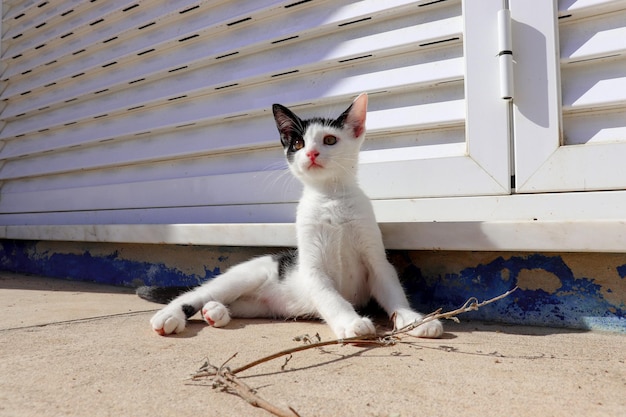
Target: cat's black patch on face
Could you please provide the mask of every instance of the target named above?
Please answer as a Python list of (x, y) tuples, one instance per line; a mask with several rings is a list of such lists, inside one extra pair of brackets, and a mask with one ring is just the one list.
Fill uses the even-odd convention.
[(308, 125), (303, 122), (300, 118), (287, 108), (279, 104), (274, 104), (272, 108), (276, 124), (280, 134), (280, 139), (289, 161), (292, 161), (294, 153), (297, 152), (296, 142), (302, 141)]
[(315, 117), (317, 118), (313, 118), (305, 120), (304, 123), (306, 123), (307, 127), (311, 124), (320, 124), (320, 125), (332, 127), (338, 129), (342, 129), (344, 125), (345, 119), (346, 118), (344, 118), (340, 120), (340, 118), (336, 119), (331, 119), (323, 118)]
[(278, 266), (279, 280), (284, 280), (288, 272), (296, 265), (297, 261), (297, 250), (289, 250), (272, 255), (272, 259), (278, 262)]
[(191, 305), (185, 304), (181, 306), (181, 308), (187, 319), (188, 319), (194, 315), (199, 310), (194, 307)]
[(319, 118), (319, 117), (308, 119), (301, 119), (290, 110), (279, 104), (273, 104), (273, 111), (277, 127), (279, 131), (281, 141), (286, 153), (287, 158), (291, 163), (294, 155), (301, 147), (296, 146), (297, 141), (302, 141), (309, 126), (315, 124), (332, 127), (338, 129), (343, 129), (347, 114), (350, 108), (343, 113), (339, 118), (335, 119)]

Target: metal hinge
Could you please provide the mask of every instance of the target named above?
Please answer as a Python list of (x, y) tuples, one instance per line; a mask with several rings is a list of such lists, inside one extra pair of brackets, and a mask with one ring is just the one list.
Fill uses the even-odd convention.
[(512, 100), (514, 91), (513, 80), (513, 58), (510, 9), (508, 7), (508, 1), (504, 1), (504, 8), (498, 12), (498, 42), (499, 50), (498, 54), (499, 60), (500, 84), (500, 90), (501, 98), (507, 100)]

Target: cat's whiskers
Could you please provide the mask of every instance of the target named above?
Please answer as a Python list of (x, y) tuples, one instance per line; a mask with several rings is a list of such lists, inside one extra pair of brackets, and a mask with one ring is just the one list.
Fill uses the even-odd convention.
[(277, 189), (282, 190), (281, 200), (285, 200), (287, 197), (287, 191), (296, 180), (290, 172), (287, 165), (284, 161), (278, 161), (268, 165), (265, 170), (272, 173), (268, 176), (268, 180), (263, 183), (263, 193), (269, 193)]

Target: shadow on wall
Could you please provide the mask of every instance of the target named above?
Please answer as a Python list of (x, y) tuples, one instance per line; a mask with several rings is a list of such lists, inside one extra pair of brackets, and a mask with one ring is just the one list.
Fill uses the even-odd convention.
[(441, 306), (445, 311), (460, 307), (471, 295), (482, 301), (504, 293), (517, 285), (520, 289), (506, 298), (477, 311), (465, 314), (464, 318), (528, 325), (533, 325), (626, 332), (626, 254), (575, 253), (559, 254), (509, 254), (494, 252), (426, 252), (409, 251), (392, 253), (392, 259), (415, 306), (424, 311), (433, 311)]

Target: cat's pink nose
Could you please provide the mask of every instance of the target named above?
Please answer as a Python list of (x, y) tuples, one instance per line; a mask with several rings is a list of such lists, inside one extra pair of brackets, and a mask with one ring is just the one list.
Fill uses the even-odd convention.
[(315, 162), (316, 158), (318, 157), (320, 153), (319, 152), (315, 150), (312, 150), (306, 153), (306, 154), (311, 161), (314, 162)]

